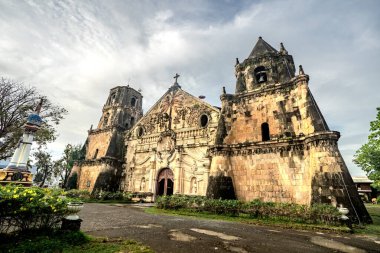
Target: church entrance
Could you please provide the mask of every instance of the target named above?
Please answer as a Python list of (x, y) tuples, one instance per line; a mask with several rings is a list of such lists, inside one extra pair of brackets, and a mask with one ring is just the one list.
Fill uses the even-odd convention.
[(171, 169), (167, 168), (163, 169), (162, 169), (158, 175), (157, 180), (157, 194), (158, 196), (167, 195), (172, 195), (173, 193), (174, 179), (174, 175)]

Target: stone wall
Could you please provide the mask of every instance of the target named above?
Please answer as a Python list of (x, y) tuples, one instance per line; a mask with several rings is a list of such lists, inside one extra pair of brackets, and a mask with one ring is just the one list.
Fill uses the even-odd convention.
[(76, 165), (73, 169), (71, 175), (73, 175), (73, 173), (77, 173), (78, 177), (77, 181), (78, 189), (87, 190), (92, 193), (95, 190), (112, 191), (116, 191), (120, 189), (121, 164), (115, 161), (102, 159), (102, 160), (86, 161)]
[(105, 157), (107, 153), (108, 148), (111, 142), (113, 134), (114, 134), (112, 130), (108, 129), (104, 130), (94, 130), (89, 133), (88, 140), (88, 145), (87, 147), (85, 159), (88, 160), (96, 159), (101, 157)]
[(308, 88), (307, 80), (308, 76), (298, 76), (296, 79), (288, 83), (275, 85), (262, 89), (258, 89), (249, 93), (243, 93), (229, 97), (222, 94), (222, 110), (225, 120), (227, 135), (224, 141), (225, 144), (232, 144), (248, 142), (258, 142), (262, 141), (262, 124), (267, 123), (269, 127), (270, 140), (285, 139), (300, 135), (307, 135), (314, 132), (328, 130), (327, 124), (325, 124), (324, 120), (317, 107)]

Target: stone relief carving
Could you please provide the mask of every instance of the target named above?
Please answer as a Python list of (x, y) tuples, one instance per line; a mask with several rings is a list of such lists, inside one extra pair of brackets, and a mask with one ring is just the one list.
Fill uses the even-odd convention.
[(162, 133), (158, 141), (157, 146), (157, 156), (159, 160), (168, 162), (169, 160), (173, 155), (175, 151), (176, 143), (176, 136), (174, 131), (170, 130)]

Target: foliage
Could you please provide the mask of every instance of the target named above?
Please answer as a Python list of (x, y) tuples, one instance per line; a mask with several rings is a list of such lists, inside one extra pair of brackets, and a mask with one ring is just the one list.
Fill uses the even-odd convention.
[(113, 201), (120, 201), (127, 202), (131, 201), (132, 197), (131, 193), (121, 192), (119, 191), (115, 192), (101, 191), (101, 190), (93, 192), (92, 195), (89, 191), (85, 190), (82, 190), (72, 189), (65, 192), (65, 196), (83, 201), (84, 202), (92, 202)]
[(78, 175), (75, 171), (69, 178), (66, 186), (66, 189), (70, 190), (71, 189), (76, 189), (77, 185)]
[(69, 199), (62, 197), (62, 191), (45, 188), (31, 187), (27, 188), (16, 185), (8, 185), (4, 186), (0, 186), (0, 233), (5, 233), (10, 232), (10, 229), (23, 232), (24, 231), (44, 229), (51, 229), (58, 226), (63, 217), (67, 216), (70, 212), (67, 207)]
[(70, 198), (75, 199), (81, 199), (79, 200), (84, 201), (91, 198), (90, 192), (86, 190), (71, 189), (71, 190), (64, 192), (64, 195)]
[(37, 170), (36, 174), (34, 178), (34, 182), (38, 184), (41, 188), (46, 182), (51, 180), (53, 175), (54, 163), (50, 154), (41, 146), (40, 146), (36, 152), (35, 151), (33, 155), (34, 157), (36, 162), (35, 164), (37, 168)]
[(370, 179), (374, 180), (373, 187), (380, 189), (380, 106), (377, 110), (377, 115), (375, 120), (370, 123), (370, 133), (368, 137), (368, 142), (362, 146), (359, 150), (357, 150), (353, 161), (360, 167), (365, 171)]
[(133, 198), (132, 197), (130, 193), (122, 192), (119, 191), (113, 192), (98, 190), (100, 191), (95, 191), (91, 194), (91, 198), (94, 200), (114, 200), (129, 201)]
[[(69, 179), (70, 173), (74, 165), (74, 162), (83, 158), (82, 149), (80, 145), (75, 145), (67, 144), (60, 159), (56, 161), (54, 161), (53, 169), (53, 173), (55, 177), (59, 177), (62, 183), (62, 188), (67, 188)], [(68, 189), (75, 188), (73, 187), (72, 187)]]
[(205, 212), (215, 214), (220, 214), (230, 216), (248, 215), (252, 218), (267, 219), (272, 219), (297, 222), (319, 224), (330, 224), (335, 225), (339, 224), (339, 218), (341, 215), (336, 208), (330, 205), (320, 204), (316, 204), (310, 207), (305, 205), (301, 205), (292, 203), (286, 203), (264, 202), (259, 200), (255, 200), (246, 203), (236, 200), (209, 199), (205, 197), (199, 196), (173, 195), (171, 196), (162, 196), (157, 199), (156, 204), (157, 208), (174, 210), (183, 209), (191, 210), (195, 212)]
[(29, 114), (34, 111), (40, 99), (44, 100), (43, 106), (40, 114), (44, 122), (43, 126), (36, 132), (35, 139), (38, 144), (41, 145), (55, 140), (57, 134), (55, 128), (63, 118), (67, 111), (63, 108), (53, 104), (47, 97), (41, 94), (33, 87), (28, 87), (20, 83), (9, 80), (4, 78), (0, 78), (0, 160), (10, 157), (17, 145), (23, 133), (23, 127)]

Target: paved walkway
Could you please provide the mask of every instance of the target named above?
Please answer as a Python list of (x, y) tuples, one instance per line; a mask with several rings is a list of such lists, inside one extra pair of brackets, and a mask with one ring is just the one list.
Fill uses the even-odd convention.
[(174, 216), (148, 214), (144, 212), (145, 205), (119, 205), (86, 203), (79, 215), (83, 219), (82, 230), (94, 236), (121, 237), (138, 240), (151, 247), (155, 252), (170, 253), (183, 253), (222, 252), (236, 252), (240, 253), (253, 252), (274, 252), (279, 253), (284, 252), (288, 253), (299, 252), (305, 253), (320, 252), (346, 252), (351, 253), (374, 252), (380, 252), (380, 239), (361, 237), (354, 235), (344, 235), (306, 231), (283, 229), (229, 222)]

